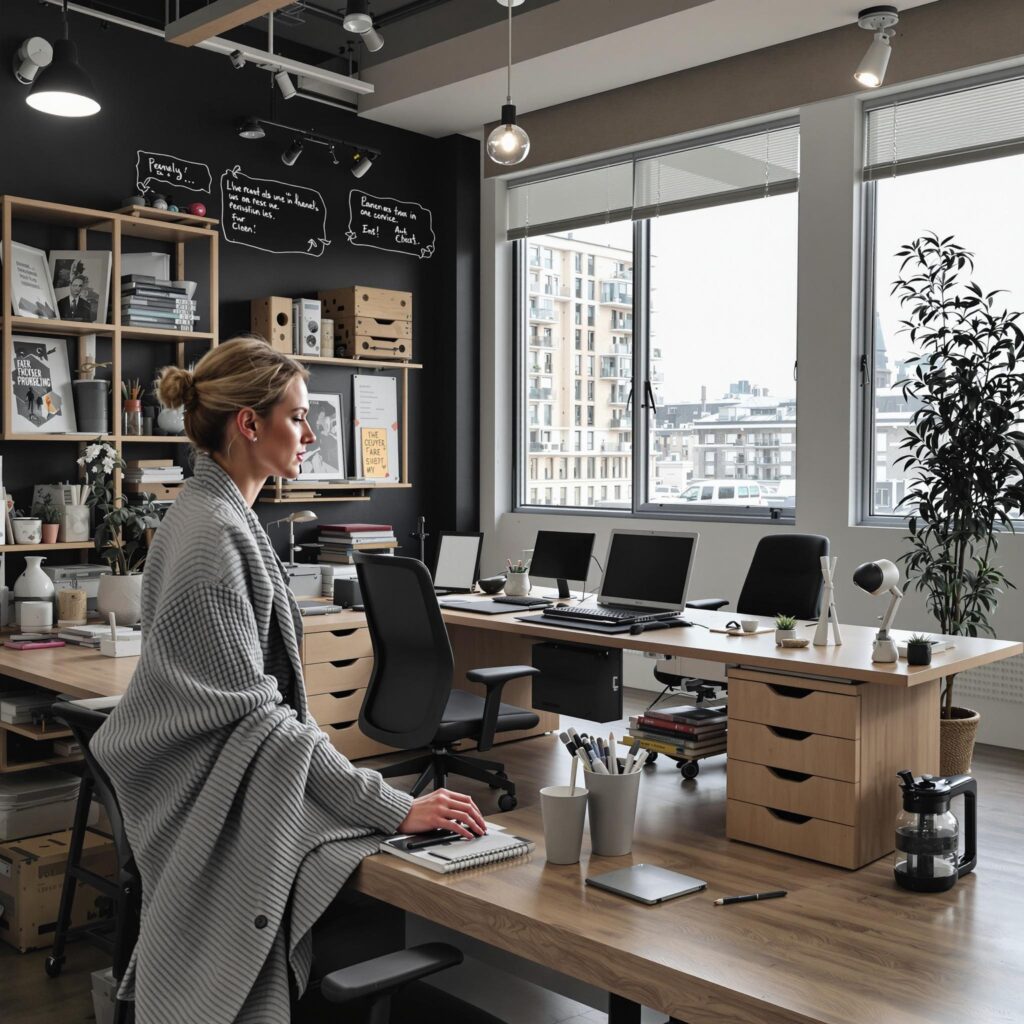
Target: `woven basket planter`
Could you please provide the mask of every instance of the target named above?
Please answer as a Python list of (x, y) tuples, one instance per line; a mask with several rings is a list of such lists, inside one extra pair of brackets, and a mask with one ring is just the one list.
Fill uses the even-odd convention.
[(977, 730), (980, 719), (979, 713), (968, 708), (952, 707), (952, 718), (940, 718), (940, 775), (948, 776), (970, 772)]

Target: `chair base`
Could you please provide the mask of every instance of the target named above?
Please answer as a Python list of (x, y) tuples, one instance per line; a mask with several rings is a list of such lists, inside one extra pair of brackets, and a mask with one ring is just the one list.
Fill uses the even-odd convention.
[(434, 789), (446, 787), (448, 774), (472, 779), (485, 783), (495, 789), (500, 789), (514, 799), (516, 788), (505, 773), (503, 763), (477, 758), (472, 758), (457, 753), (446, 747), (432, 747), (429, 752), (385, 768), (379, 772), (385, 778), (390, 778), (418, 774), (418, 778), (410, 791), (411, 796), (417, 797), (432, 783)]

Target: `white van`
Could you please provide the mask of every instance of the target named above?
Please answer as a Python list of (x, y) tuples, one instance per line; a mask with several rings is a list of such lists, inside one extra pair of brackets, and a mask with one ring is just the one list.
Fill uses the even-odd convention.
[(757, 481), (744, 481), (696, 480), (689, 483), (677, 500), (682, 503), (691, 504), (757, 506), (767, 506), (766, 494), (768, 493)]

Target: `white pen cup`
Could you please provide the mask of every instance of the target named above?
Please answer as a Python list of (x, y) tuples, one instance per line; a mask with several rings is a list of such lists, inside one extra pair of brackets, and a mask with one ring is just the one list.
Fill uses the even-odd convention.
[(760, 625), (759, 620), (755, 619), (741, 619), (740, 624), (744, 633), (755, 633), (758, 629)]
[(541, 804), (545, 841), (546, 859), (550, 864), (574, 864), (579, 862), (588, 797), (588, 790), (582, 786), (550, 786), (540, 789)]
[(590, 792), (588, 802), (592, 853), (599, 856), (623, 856), (631, 851), (641, 772), (633, 772), (623, 775), (605, 775), (594, 773), (587, 775), (587, 784)]

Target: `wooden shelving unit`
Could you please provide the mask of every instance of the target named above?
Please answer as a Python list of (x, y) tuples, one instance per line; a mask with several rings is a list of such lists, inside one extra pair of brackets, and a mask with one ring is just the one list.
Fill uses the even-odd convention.
[(6, 544), (0, 545), (0, 554), (9, 553), (17, 553), (34, 554), (39, 552), (60, 551), (85, 550), (94, 548), (94, 541), (57, 542), (50, 544)]
[(37, 768), (70, 763), (81, 760), (81, 756), (65, 756), (55, 755), (23, 760), (11, 757), (11, 736), (17, 736), (37, 743), (59, 739), (70, 738), (73, 734), (68, 730), (57, 726), (48, 728), (34, 724), (16, 725), (8, 723), (0, 723), (0, 774), (25, 771)]

